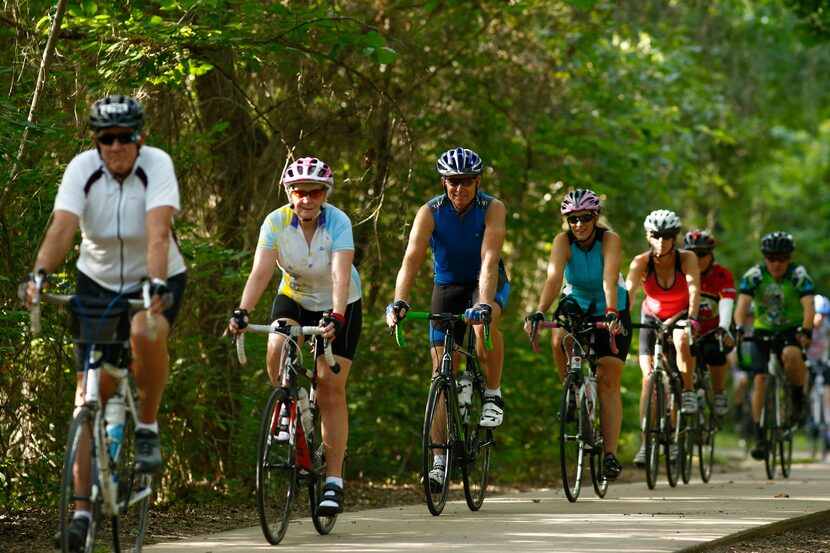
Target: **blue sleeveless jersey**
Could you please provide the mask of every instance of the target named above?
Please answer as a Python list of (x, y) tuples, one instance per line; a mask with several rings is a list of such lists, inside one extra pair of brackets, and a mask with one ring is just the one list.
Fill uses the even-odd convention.
[[(586, 251), (581, 249), (569, 234), (571, 257), (565, 268), (565, 278), (568, 284), (565, 290), (566, 295), (570, 296), (577, 300), (583, 310), (587, 311), (592, 301), (596, 303), (593, 315), (597, 316), (605, 313), (606, 305), (603, 284), (604, 260), (602, 253), (602, 241), (605, 230), (597, 227), (597, 237), (590, 249)], [(616, 307), (619, 312), (627, 308), (627, 293), (620, 276), (618, 283), (618, 302)]]
[(481, 267), (481, 252), (484, 234), (486, 211), (494, 198), (478, 191), (462, 221), (446, 194), (431, 199), (428, 203), (434, 222), (434, 229), (429, 243), (434, 256), (434, 282), (441, 285), (470, 283), (478, 280)]

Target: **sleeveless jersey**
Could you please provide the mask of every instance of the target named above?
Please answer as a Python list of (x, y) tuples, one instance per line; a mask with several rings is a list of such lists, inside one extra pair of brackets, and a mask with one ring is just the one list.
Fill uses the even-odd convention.
[(664, 288), (658, 283), (652, 254), (649, 258), (647, 274), (643, 287), (646, 296), (643, 305), (643, 312), (647, 315), (663, 320), (667, 319), (681, 311), (689, 307), (690, 296), (684, 272), (682, 272), (680, 254), (675, 249), (675, 277), (673, 285), (669, 288)]
[[(485, 218), (487, 210), (494, 198), (478, 191), (462, 220), (446, 194), (433, 198), (427, 204), (434, 220), (434, 229), (429, 241), (434, 258), (434, 282), (439, 285), (472, 283), (478, 280), (481, 267), (481, 252), (485, 228)], [(503, 268), (501, 258), (498, 265)]]
[[(321, 211), (318, 221), (318, 227), (309, 246), (292, 206), (288, 204), (270, 213), (261, 227), (258, 247), (278, 251), (278, 265), (283, 273), (278, 292), (287, 296), (309, 311), (325, 311), (333, 308), (332, 298), (333, 288), (331, 271), (332, 253), (342, 250), (354, 250), (352, 227), (348, 216), (336, 207), (326, 204)], [(348, 298), (349, 305), (362, 297), (361, 281), (356, 269), (352, 264)]]
[(738, 292), (754, 296), (755, 310), (755, 318), (754, 325), (756, 329), (771, 331), (777, 331), (796, 328), (802, 324), (803, 314), (803, 307), (800, 301), (801, 296), (816, 294), (812, 279), (803, 266), (790, 263), (785, 274), (778, 281), (767, 271), (766, 264), (762, 263), (751, 268), (744, 275)]
[(701, 275), (701, 299), (698, 318), (701, 326), (700, 333), (704, 334), (717, 328), (720, 322), (719, 311), (719, 301), (724, 298), (735, 299), (736, 295), (733, 276), (729, 270), (717, 263), (713, 263), (706, 275)]
[[(588, 251), (582, 250), (577, 243), (575, 237), (572, 232), (568, 232), (571, 254), (570, 259), (565, 268), (565, 277), (567, 284), (564, 293), (576, 299), (583, 311), (588, 312), (592, 301), (595, 305), (592, 315), (601, 315), (605, 313), (606, 307), (605, 295), (603, 285), (604, 259), (602, 252), (602, 240), (607, 229), (597, 227), (594, 241)], [(620, 275), (617, 286), (618, 290), (618, 299), (616, 309), (621, 312), (627, 308), (627, 292), (622, 282), (622, 276)]]

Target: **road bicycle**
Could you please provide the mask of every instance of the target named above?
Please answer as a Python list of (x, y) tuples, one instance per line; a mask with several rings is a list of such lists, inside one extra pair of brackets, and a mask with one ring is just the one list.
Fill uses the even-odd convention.
[(696, 367), (693, 383), (693, 389), (697, 397), (698, 405), (698, 412), (688, 417), (689, 424), (684, 447), (685, 456), (682, 477), (684, 484), (689, 483), (694, 462), (694, 455), (697, 451), (699, 471), (701, 479), (705, 484), (710, 481), (713, 469), (715, 445), (715, 437), (720, 428), (720, 418), (715, 414), (714, 403), (714, 390), (702, 347), (705, 337), (710, 336), (717, 340), (719, 349), (723, 352), (722, 329), (716, 329), (697, 337), (693, 351), (696, 358)]
[(687, 312), (682, 311), (660, 324), (633, 324), (633, 328), (649, 328), (657, 331), (652, 371), (650, 375), (646, 399), (646, 406), (641, 423), (641, 429), (644, 434), (646, 456), (645, 464), (648, 489), (655, 489), (659, 470), (660, 447), (664, 450), (667, 478), (669, 485), (675, 487), (684, 468), (686, 439), (688, 431), (687, 424), (687, 416), (681, 414), (682, 381), (680, 373), (674, 363), (670, 363), (666, 350), (674, 347), (670, 335), (675, 328), (684, 328), (691, 334), (691, 327), (677, 320)]
[[(316, 510), (322, 499), (327, 467), (321, 432), (321, 418), (316, 399), (317, 374), (315, 359), (311, 370), (302, 367), (302, 352), (298, 338), (304, 336), (322, 336), (329, 316), (325, 313), (320, 326), (287, 325), (284, 320), (267, 325), (248, 324), (244, 329), (248, 332), (266, 334), (277, 333), (286, 337), (280, 357), (283, 361), (279, 374), (280, 383), (272, 389), (264, 410), (259, 437), (256, 478), (257, 509), (264, 538), (273, 545), (279, 544), (285, 534), (299, 486), (306, 484), (312, 521), (315, 529), (321, 535), (328, 535), (336, 523), (337, 515), (319, 515)], [(334, 374), (341, 370), (333, 356), (330, 343), (322, 338), (317, 338), (315, 348), (322, 344), (325, 358)], [(236, 335), (237, 354), (241, 365), (247, 363), (244, 342), (245, 332)], [(299, 382), (300, 375), (308, 381), (310, 389), (306, 390)]]
[(764, 402), (760, 420), (766, 444), (765, 459), (765, 468), (768, 479), (774, 479), (779, 464), (783, 478), (788, 478), (791, 472), (792, 462), (793, 439), (797, 426), (793, 420), (793, 407), (791, 399), (791, 386), (784, 370), (781, 354), (783, 349), (788, 344), (784, 335), (777, 333), (762, 336), (757, 333), (750, 337), (742, 337), (740, 341), (750, 341), (767, 344), (770, 352), (763, 386)]
[[(73, 519), (77, 503), (84, 502), (91, 515), (81, 551), (88, 553), (96, 550), (96, 533), (101, 522), (108, 519), (111, 527), (111, 547), (116, 552), (141, 552), (148, 521), (149, 502), (153, 492), (152, 475), (138, 472), (133, 465), (138, 401), (127, 362), (129, 357), (130, 312), (150, 308), (150, 279), (143, 279), (141, 285), (142, 299), (126, 299), (127, 292), (109, 300), (89, 297), (38, 292), (32, 300), (31, 317), (32, 332), (36, 334), (41, 330), (41, 301), (66, 306), (71, 310), (73, 341), (88, 347), (84, 370), (84, 403), (76, 408), (68, 433), (61, 477), (59, 536), (59, 550), (64, 553), (77, 551), (70, 547), (68, 530)], [(102, 399), (99, 387), (102, 373), (114, 380), (114, 394), (107, 400)], [(105, 347), (120, 348), (121, 367), (103, 360)], [(40, 291), (48, 276), (41, 272), (34, 276), (36, 290)], [(156, 340), (155, 320), (147, 316), (148, 333), (151, 340)]]
[[(604, 442), (600, 422), (600, 407), (596, 381), (597, 359), (595, 344), (596, 334), (594, 330), (607, 328), (605, 322), (593, 322), (585, 318), (560, 316), (556, 321), (531, 321), (531, 340), (534, 352), (538, 353), (538, 328), (562, 328), (566, 333), (564, 343), (571, 342), (572, 347), (565, 348), (569, 369), (563, 382), (563, 391), (558, 415), (559, 431), (560, 463), (563, 485), (567, 499), (574, 503), (580, 494), (586, 454), (588, 455), (591, 478), (594, 490), (598, 497), (605, 498), (609, 482), (604, 474), (603, 459)], [(611, 339), (611, 351), (618, 353), (612, 334)], [(585, 371), (586, 363), (589, 369)]]
[[(491, 456), (495, 443), (492, 429), (481, 427), (479, 423), (482, 414), (486, 381), (480, 370), (475, 350), (475, 334), (471, 326), (469, 331), (466, 349), (456, 342), (454, 323), (465, 321), (464, 315), (408, 311), (405, 320), (430, 320), (446, 331), (443, 344), (444, 352), (430, 385), (422, 433), (422, 481), (428, 509), (432, 515), (437, 516), (442, 512), (447, 500), (454, 466), (461, 469), (466, 502), (471, 511), (478, 511), (481, 507), (486, 496)], [(430, 476), (430, 472), (436, 467), (433, 463), (433, 455), (440, 451), (446, 459), (438, 484)], [(456, 354), (462, 356), (466, 365), (456, 384), (453, 359)], [(484, 320), (485, 348), (489, 351), (493, 348), (489, 333), (489, 320)], [(395, 329), (396, 341), (401, 348), (405, 345), (402, 327), (399, 321)]]
[(812, 458), (825, 461), (828, 453), (828, 421), (830, 421), (830, 408), (828, 410), (826, 384), (824, 375), (827, 365), (827, 361), (818, 359), (810, 362), (809, 365), (811, 372), (814, 376), (809, 396), (809, 406), (810, 420), (808, 424), (810, 442)]

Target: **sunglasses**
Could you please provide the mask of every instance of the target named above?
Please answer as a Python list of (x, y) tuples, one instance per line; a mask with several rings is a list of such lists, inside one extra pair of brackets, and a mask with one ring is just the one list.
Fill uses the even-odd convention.
[(291, 194), (296, 200), (301, 200), (308, 197), (313, 200), (318, 200), (323, 197), (326, 191), (325, 189), (317, 189), (307, 190), (295, 189), (291, 189)]
[(676, 236), (676, 234), (671, 232), (650, 232), (649, 237), (656, 239), (664, 239), (662, 240), (674, 239)]
[(473, 185), (476, 181), (476, 177), (472, 177), (448, 178), (444, 179), (445, 183), (450, 186), (456, 187), (461, 186), (467, 187)]
[(104, 134), (96, 136), (96, 141), (101, 144), (108, 146), (112, 146), (116, 140), (123, 145), (135, 143), (139, 140), (139, 133), (120, 133), (118, 134)]
[(699, 258), (701, 258), (706, 257), (711, 252), (707, 250), (694, 250), (695, 255)]
[(579, 223), (587, 224), (589, 222), (595, 217), (595, 214), (591, 213), (580, 215), (571, 215), (567, 217), (567, 222), (572, 225)]
[(778, 255), (769, 255), (765, 256), (766, 260), (772, 263), (784, 263), (790, 261), (790, 255), (786, 254), (780, 254)]

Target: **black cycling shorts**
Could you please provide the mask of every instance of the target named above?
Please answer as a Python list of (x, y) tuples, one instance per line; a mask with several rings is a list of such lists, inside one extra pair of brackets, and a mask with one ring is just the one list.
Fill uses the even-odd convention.
[[(767, 374), (767, 367), (770, 354), (781, 353), (772, 351), (772, 344), (768, 342), (758, 341), (752, 341), (750, 347), (752, 373), (757, 374)], [(783, 339), (784, 344), (781, 348), (791, 345), (801, 348), (801, 345), (797, 338), (798, 327), (779, 331), (778, 333)], [(774, 335), (776, 333), (756, 328), (753, 333), (753, 338), (765, 337)]]
[[(342, 335), (338, 335), (331, 344), (333, 354), (353, 361), (362, 327), (362, 299), (358, 300), (348, 305), (344, 314), (346, 321), (345, 331)], [(271, 322), (280, 319), (290, 319), (296, 321), (303, 326), (318, 326), (323, 316), (324, 311), (311, 311), (302, 307), (294, 300), (283, 294), (278, 294), (273, 301), (271, 313)], [(317, 347), (315, 356), (318, 357), (324, 354), (323, 347)]]
[(709, 334), (696, 340), (693, 346), (693, 355), (697, 350), (701, 351), (704, 361), (709, 366), (721, 366), (727, 364), (727, 355), (733, 348), (733, 346), (725, 347), (723, 352), (720, 348), (720, 342), (716, 334)]
[[(630, 315), (630, 311), (627, 309), (619, 312), (620, 320), (624, 329), (625, 334), (619, 332), (615, 337), (615, 344), (618, 350), (616, 354), (611, 351), (609, 336), (609, 332), (604, 329), (595, 329), (595, 348), (597, 359), (609, 356), (625, 361), (631, 345), (632, 337), (632, 323)], [(595, 317), (590, 320), (597, 322), (606, 320), (604, 317)]]
[[(655, 351), (655, 345), (658, 334), (658, 330), (651, 328), (641, 328), (639, 335), (639, 354), (653, 356)], [(675, 362), (675, 350), (672, 338), (672, 333), (669, 333), (668, 339), (664, 351), (664, 355), (668, 355), (673, 363)], [(641, 324), (660, 325), (663, 321), (657, 318), (641, 313)], [(676, 322), (684, 322), (685, 318)]]
[[(123, 325), (127, 330), (122, 344), (104, 344), (98, 346), (103, 353), (103, 361), (119, 367), (126, 367), (130, 361), (129, 348), (129, 322), (125, 321)], [(181, 273), (167, 279), (167, 286), (173, 296), (173, 304), (161, 313), (172, 327), (179, 311), (186, 285), (186, 273)], [(76, 295), (109, 301), (115, 298), (118, 294), (101, 286), (88, 276), (79, 271), (76, 291)], [(86, 361), (89, 356), (88, 344), (75, 341), (74, 346), (76, 365), (76, 369), (80, 372), (84, 371)], [(133, 293), (123, 296), (128, 299), (141, 299), (141, 291), (139, 290)]]

